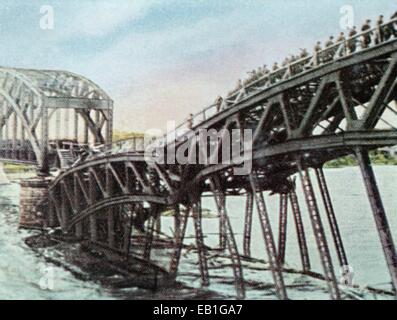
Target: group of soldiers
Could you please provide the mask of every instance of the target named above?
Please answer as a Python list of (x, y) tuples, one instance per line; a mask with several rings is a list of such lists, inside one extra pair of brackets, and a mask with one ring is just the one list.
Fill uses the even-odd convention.
[[(331, 36), (329, 38), (324, 44), (324, 49), (320, 40), (314, 45), (313, 54), (316, 58), (317, 63), (324, 63), (332, 60), (335, 53), (339, 49), (336, 45), (346, 41), (345, 51), (339, 51), (339, 57), (348, 54), (355, 53), (359, 44), (362, 49), (368, 48), (373, 40), (376, 45), (389, 40), (392, 36), (397, 37), (397, 22), (384, 25), (384, 16), (380, 15), (376, 22), (376, 28), (375, 35), (372, 31), (371, 20), (367, 19), (361, 28), (361, 33), (365, 33), (360, 38), (356, 37), (358, 33), (356, 25), (352, 27), (347, 35), (342, 31), (337, 37)], [(270, 70), (266, 64), (249, 72), (247, 78), (243, 80), (239, 79), (235, 88), (228, 93), (228, 98), (245, 87), (269, 74), (287, 66), (299, 60), (308, 58), (310, 54), (307, 49), (300, 49), (300, 55), (294, 55), (292, 54), (284, 59), (280, 67), (277, 62), (274, 63)], [(222, 97), (218, 96), (215, 101), (215, 106), (218, 113), (221, 109), (224, 101)], [(192, 129), (193, 123), (193, 115), (191, 114), (188, 118), (188, 127)], [(325, 49), (329, 49), (335, 45), (335, 52), (328, 50), (324, 54), (320, 56), (321, 51)], [(389, 18), (392, 20), (397, 20), (397, 11)]]

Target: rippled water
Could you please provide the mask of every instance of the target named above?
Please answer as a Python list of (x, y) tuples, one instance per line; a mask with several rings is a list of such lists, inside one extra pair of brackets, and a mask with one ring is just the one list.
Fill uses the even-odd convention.
[[(63, 268), (46, 263), (42, 257), (36, 254), (24, 244), (23, 239), (34, 233), (17, 229), (18, 216), (19, 188), (18, 184), (2, 184), (0, 188), (0, 299), (90, 299), (163, 298), (192, 297), (198, 292), (186, 290), (171, 290), (155, 293), (145, 290), (131, 288), (119, 290), (105, 288), (93, 282), (79, 280)], [(354, 283), (390, 289), (389, 278), (372, 215), (358, 168), (346, 168), (342, 169), (330, 169), (325, 171), (350, 264), (354, 270)], [(375, 169), (394, 238), (397, 239), (397, 217), (395, 213), (397, 201), (395, 194), (397, 183), (397, 167), (375, 167)], [(267, 267), (262, 263), (244, 262), (246, 278), (250, 280), (252, 285), (248, 287), (248, 298), (257, 299), (274, 298), (274, 292), (268, 285), (272, 282), (270, 272), (259, 270)], [(326, 299), (327, 295), (323, 281), (310, 279), (306, 276), (286, 274), (286, 283), (291, 287), (287, 290), (292, 298)], [(218, 293), (218, 297), (232, 298), (234, 294), (231, 269), (215, 269), (216, 265), (225, 262), (220, 258), (214, 258), (210, 263), (210, 273), (214, 278), (209, 289)], [(193, 251), (183, 256), (179, 280), (192, 287), (200, 287), (196, 255)], [(231, 198), (228, 202), (228, 209), (239, 246), (242, 242), (242, 233), (245, 202), (240, 198)], [(287, 262), (289, 267), (298, 268), (300, 262), (291, 212), (289, 212), (287, 248)], [(313, 268), (317, 271), (321, 271), (315, 243), (305, 208), (302, 195), (298, 194), (300, 199), (306, 228)], [(254, 219), (252, 251), (255, 256), (262, 259), (266, 258), (262, 236), (256, 215)], [(204, 230), (208, 235), (205, 240), (207, 245), (216, 244), (217, 221), (213, 219), (204, 219)], [(277, 215), (278, 196), (266, 197), (274, 233), (277, 237)], [(375, 296), (361, 291), (346, 289), (354, 297), (367, 299)], [(205, 198), (202, 206), (214, 210), (213, 201)], [(164, 231), (168, 230), (171, 223), (171, 218), (163, 218)], [(49, 271), (52, 276), (51, 289), (46, 289)], [(192, 225), (189, 224), (187, 242), (192, 241), (188, 236), (193, 234)], [(329, 237), (329, 231), (323, 214), (325, 224)], [(330, 240), (331, 252), (335, 251)], [(335, 266), (337, 260), (334, 254)], [(378, 296), (374, 298), (388, 298)]]

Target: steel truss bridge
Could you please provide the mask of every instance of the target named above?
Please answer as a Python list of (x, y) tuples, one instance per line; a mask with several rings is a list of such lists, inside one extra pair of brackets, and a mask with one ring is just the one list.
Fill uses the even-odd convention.
[[(296, 228), (303, 272), (311, 272), (311, 259), (306, 242), (308, 227), (303, 225), (300, 205), (296, 193), (295, 175), (299, 177), (323, 269), (323, 274), (332, 299), (339, 299), (341, 295), (330, 251), (336, 250), (339, 266), (349, 265), (322, 166), (328, 161), (348, 155), (354, 155), (360, 167), (394, 289), (397, 287), (397, 255), (369, 156), (369, 150), (397, 145), (397, 131), (389, 119), (396, 115), (397, 79), (397, 38), (393, 37), (380, 43), (374, 40), (380, 29), (373, 29), (300, 60), (256, 80), (224, 100), (221, 106), (212, 105), (194, 116), (192, 129), (188, 123), (182, 124), (176, 131), (156, 141), (156, 146), (168, 150), (177, 148), (188, 139), (197, 152), (191, 154), (189, 164), (160, 164), (144, 154), (135, 141), (117, 142), (104, 152), (66, 169), (54, 179), (49, 188), (49, 195), (45, 208), (49, 227), (59, 227), (68, 236), (87, 240), (99, 247), (118, 253), (122, 256), (136, 255), (145, 261), (151, 261), (151, 249), (163, 211), (172, 209), (175, 223), (170, 260), (166, 272), (171, 277), (176, 278), (188, 219), (193, 219), (202, 285), (210, 283), (202, 219), (201, 199), (204, 195), (213, 194), (219, 217), (219, 249), (227, 252), (232, 262), (237, 295), (240, 299), (245, 297), (244, 271), (241, 265), (241, 256), (250, 256), (254, 204), (256, 206), (276, 293), (280, 299), (288, 299), (288, 294), (283, 277), (283, 266), (285, 262), (287, 211), (290, 203)], [(2, 109), (1, 151), (3, 159), (36, 163), (40, 167), (45, 168), (55, 148), (50, 146), (60, 135), (50, 138), (50, 129), (55, 117), (55, 129), (64, 128), (69, 110), (73, 111), (75, 124), (74, 143), (88, 143), (88, 131), (94, 142), (111, 143), (112, 103), (105, 93), (89, 81), (65, 72), (0, 69)], [(247, 154), (237, 154), (230, 164), (211, 164), (212, 153), (208, 155), (207, 164), (196, 164), (199, 156), (208, 153), (199, 148), (199, 129), (249, 129), (253, 130), (253, 146), (249, 157), (253, 164), (253, 170), (247, 175), (234, 175), (235, 163), (247, 158)], [(243, 252), (239, 252), (227, 211), (227, 198), (236, 194), (246, 198), (246, 210), (240, 217), (244, 225)], [(275, 240), (263, 192), (278, 194), (280, 199), (279, 212), (278, 239)], [(143, 250), (136, 252), (132, 240), (134, 234), (144, 232)], [(219, 156), (223, 141), (221, 137), (211, 145)], [(328, 243), (324, 229), (325, 222), (329, 224), (333, 240)], [(78, 119), (83, 121), (84, 140), (79, 142)], [(322, 221), (320, 214), (320, 199), (324, 205), (327, 221)], [(362, 38), (367, 36), (372, 38), (370, 46), (360, 45)], [(319, 194), (315, 192), (312, 182), (313, 172), (318, 182)], [(396, 20), (386, 24), (381, 28), (395, 28)], [(60, 110), (66, 111), (59, 126)], [(351, 50), (351, 42), (355, 42), (355, 50)], [(12, 136), (7, 132), (12, 126)]]
[(62, 71), (35, 70), (4, 68), (0, 67), (0, 159), (6, 161), (17, 162), (37, 165), (43, 173), (48, 172), (49, 168), (66, 165), (75, 151), (79, 151), (79, 146), (91, 143), (103, 143), (111, 141), (113, 103), (106, 93), (91, 81), (73, 73)]

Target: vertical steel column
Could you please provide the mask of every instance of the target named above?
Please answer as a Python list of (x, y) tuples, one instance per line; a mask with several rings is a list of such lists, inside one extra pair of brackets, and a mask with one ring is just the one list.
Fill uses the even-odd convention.
[(325, 178), (324, 173), (322, 168), (315, 168), (315, 171), (322, 198), (326, 212), (330, 227), (338, 257), (339, 262), (341, 267), (348, 266), (348, 262), (340, 232), (335, 214), (330, 195), (329, 190)]
[(155, 227), (155, 232), (157, 240), (159, 237), (160, 239), (161, 231), (161, 214), (159, 214), (156, 220)]
[(155, 220), (157, 220), (153, 217), (151, 217), (148, 222), (149, 225), (146, 232), (146, 240), (144, 250), (144, 259), (148, 261), (150, 260), (151, 251), (153, 242), (153, 236), (155, 228)]
[(215, 179), (215, 183), (211, 182), (211, 187), (215, 197), (215, 201), (219, 212), (223, 211), (223, 216), (225, 217), (226, 235), (226, 240), (227, 244), (231, 257), (233, 267), (233, 271), (235, 283), (235, 287), (238, 299), (245, 299), (245, 289), (243, 271), (241, 261), (233, 231), (228, 214), (226, 208), (226, 198), (224, 194), (221, 190), (219, 180)]
[[(131, 249), (132, 241), (133, 222), (135, 213), (135, 217), (138, 216), (139, 212), (141, 209), (140, 204), (136, 203), (131, 206), (132, 209), (129, 221), (129, 227), (128, 236), (126, 244), (125, 253), (126, 251), (126, 259), (128, 262), (129, 253)], [(125, 190), (122, 191), (128, 195), (131, 191), (131, 179), (128, 166), (124, 163), (125, 183)], [(115, 210), (112, 210), (113, 219), (114, 220), (117, 213)], [(115, 237), (116, 235), (115, 229), (116, 227), (115, 222), (113, 221), (113, 226), (114, 224), (113, 231)], [(126, 235), (124, 235), (125, 239)]]
[(17, 140), (18, 122), (18, 117), (15, 111), (13, 114), (13, 118), (12, 125), (13, 123), (12, 132), (12, 157), (13, 159), (17, 159)]
[(295, 190), (291, 190), (289, 194), (289, 198), (290, 200), (295, 222), (296, 230), (300, 252), (301, 259), (303, 271), (306, 272), (310, 271), (311, 268), (309, 255), (307, 245), (303, 222), (297, 196)]
[[(128, 222), (125, 227), (125, 232), (124, 239), (126, 240), (125, 243), (125, 260), (127, 264), (129, 260), (129, 254), (131, 249), (131, 245), (132, 239), (131, 240), (132, 235), (133, 217), (134, 212), (137, 208), (139, 206), (135, 204), (130, 207), (131, 211), (129, 213), (130, 216), (129, 217)], [(113, 211), (113, 215), (114, 217), (114, 213)]]
[(55, 112), (55, 122), (56, 138), (57, 140), (61, 139), (61, 127), (62, 129), (61, 122), (61, 115), (62, 109), (57, 109)]
[(48, 204), (48, 225), (51, 229), (52, 228), (56, 226), (56, 217), (55, 206), (53, 202), (51, 197), (49, 195)]
[(78, 112), (74, 109), (74, 138), (76, 142), (79, 142), (79, 116)]
[(85, 122), (83, 123), (84, 129), (84, 133), (83, 142), (84, 144), (88, 144), (89, 142), (89, 130), (87, 120), (82, 120)]
[(247, 191), (246, 205), (245, 212), (244, 232), (243, 245), (243, 251), (245, 256), (250, 257), (251, 255), (251, 239), (252, 227), (253, 205), (253, 194), (251, 191)]
[[(115, 230), (114, 211), (111, 207), (107, 209), (107, 223), (108, 243), (110, 247), (115, 248)], [(107, 191), (109, 197), (111, 197), (113, 193), (113, 178), (111, 170), (108, 165), (107, 167), (106, 165), (106, 193)]]
[(356, 155), (361, 171), (374, 217), (377, 228), (389, 271), (393, 288), (397, 295), (397, 259), (396, 250), (382, 201), (381, 197), (368, 153), (368, 151), (357, 148), (355, 151)]
[(201, 204), (200, 200), (192, 205), (192, 214), (194, 222), (196, 241), (197, 251), (198, 249), (199, 265), (201, 278), (202, 286), (209, 286), (209, 277), (207, 260), (206, 255), (206, 251), (204, 243), (202, 227), (202, 217)]
[(181, 217), (180, 209), (179, 205), (175, 205), (174, 210), (174, 235), (175, 241), (177, 240), (180, 235), (181, 231), (181, 222), (182, 224)]
[(99, 142), (101, 141), (98, 141), (98, 137), (100, 130), (99, 124), (100, 122), (100, 112), (99, 110), (95, 110), (95, 129), (94, 144), (98, 143)]
[(112, 102), (109, 102), (107, 115), (106, 126), (106, 143), (111, 143), (113, 139), (113, 106)]
[[(0, 127), (0, 136), (1, 148), (3, 147), (4, 139), (4, 126), (3, 123)], [(0, 104), (0, 114), (1, 118), (3, 118), (5, 113), (4, 113), (7, 108), (4, 108), (5, 105), (6, 107), (6, 103), (3, 101), (1, 101)]]
[(63, 122), (64, 134), (63, 138), (65, 139), (69, 139), (69, 135), (70, 123), (70, 110), (71, 109), (68, 108), (64, 109), (64, 118)]
[(288, 299), (285, 286), (281, 268), (277, 256), (277, 251), (272, 232), (270, 221), (266, 207), (264, 198), (262, 193), (258, 186), (256, 173), (252, 173), (250, 176), (250, 180), (252, 191), (254, 195), (259, 216), (264, 239), (270, 266), (275, 284), (275, 290), (278, 298), (283, 300)]
[(180, 209), (179, 205), (175, 205), (175, 215), (179, 215), (181, 217), (179, 226), (178, 231), (175, 232), (175, 246), (174, 251), (172, 257), (170, 261), (169, 272), (171, 276), (171, 277), (176, 278), (182, 250), (183, 246), (183, 243), (186, 231), (189, 213), (191, 208), (187, 208), (185, 214), (180, 215)]
[[(95, 214), (91, 214), (89, 218), (90, 233), (90, 237), (93, 242), (96, 242), (98, 239), (98, 232), (97, 219)], [(95, 180), (94, 176), (92, 172), (89, 172), (89, 190), (90, 204), (93, 204), (95, 201), (96, 195)]]
[[(34, 101), (32, 101), (30, 105), (29, 115), (31, 123), (33, 123), (35, 115), (34, 105)], [(29, 147), (28, 156), (28, 160), (33, 160), (35, 156), (34, 151), (30, 148)], [(48, 125), (47, 128), (48, 130)], [(28, 141), (27, 144), (29, 143)]]
[(49, 122), (48, 109), (46, 105), (42, 102), (40, 102), (40, 107), (42, 111), (41, 114), (41, 145), (41, 167), (39, 171), (41, 175), (48, 175), (49, 173), (49, 161), (48, 157), (49, 137)]
[(302, 164), (298, 161), (298, 168), (302, 184), (302, 188), (304, 192), (306, 201), (312, 224), (312, 226), (324, 271), (331, 298), (334, 299), (340, 299), (340, 294), (338, 285), (336, 279), (329, 250), (317, 204), (314, 193), (313, 188), (308, 170), (302, 168)]
[(19, 159), (26, 160), (28, 160), (27, 153), (27, 148), (25, 140), (26, 139), (25, 132), (25, 128), (21, 123), (20, 130), (20, 152)]
[[(79, 185), (78, 178), (77, 174), (74, 174), (74, 205), (77, 213), (79, 213), (81, 205), (81, 193), (79, 189)], [(81, 239), (83, 236), (83, 222), (81, 221), (77, 223), (75, 229), (75, 234), (77, 238)]]
[(9, 119), (5, 119), (4, 129), (5, 135), (4, 133), (4, 138), (6, 143), (5, 144), (5, 156), (6, 158), (10, 158), (10, 153), (9, 136), (9, 124), (10, 120)]
[(219, 213), (218, 211), (219, 219), (219, 249), (224, 251), (226, 248), (226, 221), (223, 210), (222, 212), (221, 210)]
[[(64, 230), (67, 230), (69, 226), (70, 216), (69, 207), (67, 203), (67, 197), (63, 196), (60, 197), (61, 205), (61, 211), (62, 225), (64, 226)], [(65, 182), (63, 181), (61, 181), (61, 191), (64, 196), (66, 193), (65, 188)], [(67, 231), (63, 232), (66, 233), (66, 232)]]
[(285, 262), (286, 240), (287, 236), (287, 223), (288, 203), (288, 199), (287, 194), (280, 194), (279, 215), (279, 223), (278, 252), (278, 256), (280, 264), (283, 265)]

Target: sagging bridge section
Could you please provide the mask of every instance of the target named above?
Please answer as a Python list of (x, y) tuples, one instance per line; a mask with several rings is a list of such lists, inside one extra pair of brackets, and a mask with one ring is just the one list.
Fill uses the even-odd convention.
[[(296, 228), (303, 272), (311, 272), (311, 259), (306, 241), (307, 227), (303, 225), (300, 205), (297, 197), (295, 176), (299, 177), (323, 269), (323, 274), (332, 299), (339, 299), (341, 295), (330, 251), (336, 249), (339, 266), (346, 268), (349, 264), (322, 167), (327, 161), (354, 154), (360, 167), (394, 289), (397, 287), (397, 256), (386, 215), (370, 161), (369, 150), (397, 145), (397, 131), (391, 119), (396, 116), (397, 79), (397, 39), (393, 37), (387, 41), (350, 49), (349, 41), (342, 42), (262, 77), (224, 100), (221, 106), (215, 105), (205, 109), (194, 117), (192, 128), (186, 123), (151, 145), (164, 150), (176, 149), (187, 141), (196, 149), (187, 165), (156, 163), (155, 152), (148, 157), (140, 148), (107, 148), (106, 152), (88, 159), (64, 171), (50, 184), (48, 202), (44, 203), (48, 227), (59, 227), (68, 236), (88, 240), (104, 248), (118, 252), (126, 257), (139, 254), (141, 258), (149, 261), (154, 234), (159, 231), (162, 211), (173, 210), (174, 224), (173, 250), (167, 270), (169, 276), (176, 277), (188, 218), (194, 221), (199, 265), (202, 283), (207, 286), (210, 280), (203, 234), (201, 200), (203, 195), (212, 194), (218, 211), (219, 221), (219, 249), (228, 251), (232, 262), (237, 294), (240, 299), (245, 296), (244, 280), (239, 251), (229, 218), (226, 203), (228, 196), (241, 196), (246, 198), (246, 212), (240, 217), (244, 226), (243, 255), (250, 256), (254, 204), (256, 207), (277, 295), (281, 300), (288, 297), (283, 277), (283, 267), (285, 260), (287, 211), (289, 202)], [(221, 155), (222, 137), (214, 142), (206, 163), (199, 163), (198, 157), (208, 153), (200, 150), (199, 137), (200, 129), (251, 129), (253, 133), (252, 150), (234, 156), (233, 162), (212, 164), (211, 157)], [(280, 199), (279, 212), (278, 239), (275, 239), (266, 206), (264, 192), (278, 194)], [(331, 233), (333, 246), (329, 246), (320, 213), (320, 206), (311, 178), (312, 170), (315, 174)], [(252, 161), (252, 170), (244, 175), (235, 175), (236, 163)], [(143, 250), (137, 252), (131, 242), (134, 234), (145, 235)], [(368, 35), (372, 37), (378, 30), (370, 30), (349, 40), (359, 43), (361, 38)], [(392, 27), (397, 22), (393, 21), (385, 25)]]

